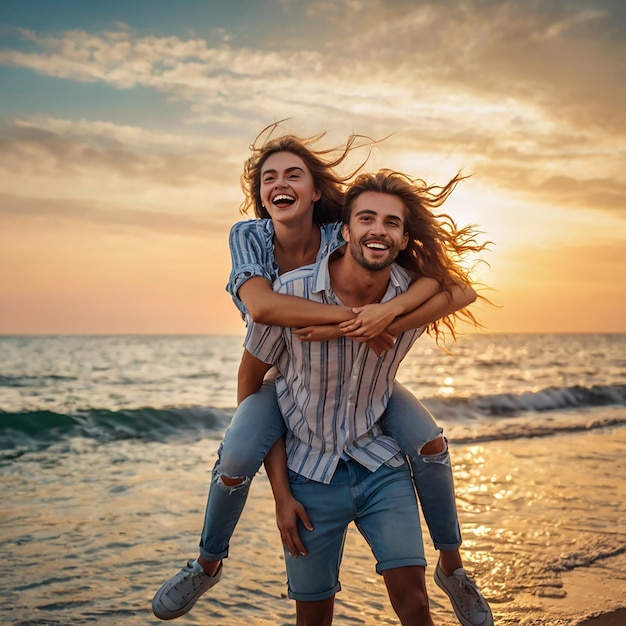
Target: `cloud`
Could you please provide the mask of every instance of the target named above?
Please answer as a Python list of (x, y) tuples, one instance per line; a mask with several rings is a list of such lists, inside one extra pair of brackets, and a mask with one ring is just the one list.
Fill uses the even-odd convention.
[(198, 182), (206, 165), (196, 159), (177, 155), (157, 154), (141, 154), (115, 142), (108, 146), (94, 138), (91, 142), (39, 128), (16, 126), (10, 136), (0, 137), (0, 166), (10, 171), (18, 172), (27, 170), (30, 174), (51, 173), (62, 170), (67, 174), (77, 174), (98, 171), (104, 178), (113, 174), (118, 177), (145, 181), (160, 180), (162, 184), (184, 187)]
[[(540, 181), (534, 181), (528, 177), (526, 188), (520, 174), (519, 168), (505, 173), (499, 167), (497, 178), (502, 181), (507, 180), (510, 186), (514, 180), (520, 196), (525, 197), (531, 200), (535, 196), (541, 196), (546, 204), (550, 203), (562, 207), (585, 209), (592, 207), (596, 210), (602, 210), (626, 220), (626, 183), (607, 178), (600, 177), (580, 179), (565, 175), (552, 176)], [(624, 228), (626, 234), (626, 224)]]
[[(397, 131), (396, 148), (407, 155), (418, 152), (429, 158), (436, 153), (492, 180), (492, 184), (576, 205), (576, 199), (559, 181), (570, 179), (574, 188), (595, 190), (579, 197), (596, 203), (600, 210), (621, 212), (619, 197), (626, 183), (620, 161), (625, 157), (626, 79), (622, 58), (626, 58), (626, 29), (621, 4), (604, 0), (590, 5), (586, 2), (443, 1), (417, 4), (410, 0), (329, 2), (322, 0), (305, 4), (282, 2), (282, 7), (292, 22), (277, 21), (272, 30), (255, 34), (264, 45), (240, 44), (236, 32), (222, 32), (207, 39), (139, 34), (124, 26), (94, 34), (81, 30), (48, 35), (22, 30), (31, 50), (0, 50), (0, 63), (32, 69), (42, 74), (80, 81), (103, 81), (120, 90), (143, 86), (188, 105), (186, 120), (190, 127), (210, 126), (248, 140), (265, 124), (285, 116), (305, 121), (315, 130), (326, 127), (350, 129), (380, 137)], [(233, 181), (234, 167), (220, 165), (220, 157), (234, 165), (236, 150), (210, 137), (205, 148), (187, 145), (181, 137), (150, 137), (147, 131), (89, 123), (71, 128), (39, 122), (11, 132), (8, 146), (17, 166), (34, 152), (40, 167), (66, 164), (75, 171), (99, 167), (117, 177), (184, 188), (196, 185), (205, 178)]]
[[(607, 107), (610, 101), (598, 95), (598, 88), (607, 95), (623, 93), (623, 68), (619, 61), (626, 45), (620, 36), (606, 37), (613, 25), (611, 8), (605, 1), (592, 10), (583, 3), (491, 2), (426, 3), (369, 1), (365, 10), (360, 2), (318, 2), (307, 5), (307, 16), (314, 21), (309, 33), (286, 28), (281, 22), (265, 39), (265, 50), (219, 41), (137, 34), (127, 27), (95, 34), (75, 29), (55, 36), (21, 30), (36, 51), (0, 50), (0, 63), (33, 69), (39, 73), (82, 81), (104, 81), (118, 88), (148, 87), (197, 104), (243, 106), (260, 93), (263, 98), (305, 104), (334, 103), (353, 112), (361, 101), (391, 101), (402, 110), (387, 107), (387, 116), (401, 115), (410, 100), (430, 100), (429, 94), (452, 89), (486, 101), (495, 95), (513, 100), (540, 102), (557, 101), (571, 111), (572, 107)], [(621, 107), (609, 107), (617, 123), (621, 118)]]
[(139, 128), (100, 122), (72, 121), (43, 117), (15, 121), (0, 128), (0, 189), (8, 194), (71, 198), (84, 201), (96, 200), (119, 206), (133, 205), (136, 210), (160, 210), (174, 214), (210, 214), (216, 225), (231, 224), (238, 214), (236, 209), (243, 198), (238, 182), (242, 159), (233, 157), (232, 141), (227, 138), (214, 138), (209, 143), (200, 137), (159, 133)]
[[(311, 106), (330, 111), (342, 110), (345, 116), (385, 117), (397, 123), (421, 112), (425, 106), (437, 104), (456, 95), (457, 113), (470, 118), (489, 102), (506, 102), (526, 114), (531, 103), (542, 110), (543, 116), (561, 122), (564, 118), (608, 133), (625, 126), (626, 111), (615, 103), (624, 101), (626, 86), (622, 59), (626, 53), (625, 37), (607, 36), (615, 27), (612, 17), (616, 9), (606, 2), (596, 3), (592, 10), (584, 3), (492, 2), (416, 3), (398, 1), (390, 2), (339, 2), (316, 2), (307, 4), (306, 13), (312, 21), (310, 33), (277, 26), (265, 39), (265, 49), (241, 46), (221, 40), (212, 43), (205, 39), (137, 34), (127, 27), (95, 34), (76, 30), (53, 36), (22, 30), (23, 36), (35, 47), (35, 51), (0, 50), (0, 63), (33, 69), (38, 73), (81, 81), (103, 81), (117, 88), (148, 87), (193, 105), (199, 114), (231, 108), (244, 113), (271, 111), (271, 107), (303, 109)], [(443, 120), (451, 121), (450, 110), (437, 111)]]
[[(34, 52), (6, 49), (0, 51), (0, 64), (28, 68), (41, 74), (83, 82), (104, 82), (122, 90), (138, 86), (149, 87), (182, 99), (212, 98), (219, 102), (221, 95), (229, 93), (229, 85), (223, 85), (222, 80), (233, 81), (250, 77), (268, 79), (285, 68), (285, 60), (279, 52), (254, 50), (249, 48), (233, 48), (227, 42), (213, 47), (204, 39), (184, 39), (174, 36), (139, 36), (127, 28), (95, 34), (80, 30), (69, 31), (57, 36), (42, 36), (33, 31), (20, 29), (21, 35), (38, 49)], [(309, 67), (317, 65), (318, 52), (304, 50), (291, 56), (289, 63), (296, 67)]]
[(64, 231), (70, 226), (82, 227), (86, 225), (110, 231), (149, 233), (206, 238), (215, 232), (216, 223), (212, 216), (194, 214), (167, 213), (162, 211), (140, 210), (95, 200), (85, 201), (68, 198), (41, 198), (0, 193), (0, 223), (6, 231), (15, 226), (23, 228), (26, 223), (28, 230), (37, 229), (53, 232), (57, 230)]

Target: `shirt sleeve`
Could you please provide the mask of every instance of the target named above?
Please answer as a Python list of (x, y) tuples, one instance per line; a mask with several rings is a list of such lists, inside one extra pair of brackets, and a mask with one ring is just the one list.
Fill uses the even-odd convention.
[(338, 249), (346, 244), (346, 242), (343, 238), (341, 230), (342, 226), (341, 222), (333, 222), (322, 225), (322, 227), (326, 242), (324, 247), (320, 252), (320, 256), (326, 256)]
[(268, 326), (259, 323), (251, 322), (248, 326), (244, 343), (244, 348), (259, 360), (269, 364), (276, 364), (285, 347), (285, 342), (282, 327)]
[(238, 309), (245, 315), (247, 311), (245, 306), (238, 296), (239, 288), (250, 278), (257, 276), (266, 278), (272, 284), (272, 279), (268, 265), (270, 261), (267, 248), (266, 236), (260, 227), (260, 220), (249, 220), (235, 224), (231, 229), (229, 236), (229, 245), (231, 256), (231, 271), (226, 290), (231, 296)]

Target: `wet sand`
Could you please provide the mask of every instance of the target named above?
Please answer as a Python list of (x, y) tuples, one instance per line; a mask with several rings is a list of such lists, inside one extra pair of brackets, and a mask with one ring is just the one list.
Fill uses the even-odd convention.
[(581, 623), (581, 626), (623, 626), (626, 622), (626, 609), (620, 609), (620, 610), (588, 619)]
[[(625, 475), (626, 428), (616, 428), (609, 431), (581, 433), (548, 437), (489, 442), (477, 445), (451, 445), (455, 469), (457, 497), (464, 538), (463, 554), (466, 567), (489, 598), (496, 624), (500, 626), (614, 626), (626, 624), (626, 553), (623, 540), (626, 535)], [(347, 539), (341, 577), (343, 589), (337, 596), (335, 624), (398, 624), (389, 604), (381, 578), (374, 573), (374, 562), (368, 547), (355, 529), (351, 527)], [(271, 497), (265, 476), (256, 483), (243, 522), (235, 537), (225, 577), (241, 556), (241, 544), (250, 539), (249, 531), (264, 518), (274, 519)], [(434, 621), (439, 626), (458, 626), (447, 598), (434, 583), (432, 576), (437, 557), (425, 530), (424, 537), (428, 561), (427, 580)], [(272, 593), (280, 593), (280, 602), (286, 618), (293, 609), (283, 589), (271, 588)], [(239, 620), (222, 614), (225, 626), (234, 626)], [(256, 574), (249, 570), (244, 575), (251, 583)], [(240, 588), (247, 585), (239, 578)]]
[[(196, 553), (209, 475), (219, 441), (207, 439), (193, 442), (145, 443), (130, 440), (85, 448), (85, 443), (77, 439), (65, 450), (56, 450), (52, 461), (42, 463), (35, 457), (5, 471), (4, 484), (9, 494), (0, 511), (0, 546), (5, 566), (0, 573), (3, 624), (87, 624), (136, 626), (161, 623), (152, 616), (150, 602), (158, 587)], [(626, 623), (626, 427), (471, 445), (451, 444), (459, 512), (464, 536), (463, 555), (466, 567), (489, 598), (497, 626), (617, 626)], [(294, 623), (294, 604), (286, 596), (284, 564), (268, 479), (262, 474), (254, 482), (246, 510), (234, 536), (221, 583), (200, 599), (193, 611), (179, 621), (186, 624), (286, 626)], [(353, 527), (349, 529), (341, 575), (342, 591), (337, 595), (335, 625), (398, 624), (367, 544)], [(437, 556), (424, 529), (428, 590), (436, 626), (459, 626), (447, 599), (431, 579)]]

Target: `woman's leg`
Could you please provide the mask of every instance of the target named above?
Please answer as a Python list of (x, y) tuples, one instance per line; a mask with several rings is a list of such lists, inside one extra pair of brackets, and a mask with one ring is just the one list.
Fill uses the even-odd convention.
[(156, 617), (166, 620), (174, 619), (188, 612), (199, 598), (219, 581), (222, 575), (221, 560), (228, 555), (229, 542), (245, 505), (251, 481), (261, 465), (268, 451), (284, 432), (284, 423), (277, 403), (274, 382), (267, 381), (258, 392), (250, 396), (239, 405), (221, 443), (210, 486), (200, 544), (200, 555), (196, 561), (191, 560), (175, 575), (163, 584), (153, 598), (152, 608)]
[(421, 403), (404, 387), (396, 382), (383, 422), (383, 431), (395, 439), (409, 459), (412, 468), (414, 481), (426, 523), (436, 550), (457, 552), (462, 542), (456, 506), (453, 477), (447, 444), (442, 435), (443, 430), (436, 423), (433, 417)]
[(264, 383), (259, 391), (245, 399), (238, 407), (220, 445), (209, 491), (200, 543), (200, 554), (205, 561), (216, 562), (228, 556), (229, 541), (243, 511), (252, 479), (260, 467), (267, 453), (274, 443), (284, 434), (285, 428), (282, 416), (277, 402), (274, 381)]

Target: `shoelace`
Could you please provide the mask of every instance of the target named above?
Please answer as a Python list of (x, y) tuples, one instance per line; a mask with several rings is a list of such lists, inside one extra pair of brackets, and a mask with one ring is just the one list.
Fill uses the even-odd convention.
[(454, 576), (459, 585), (460, 591), (462, 592), (459, 598), (464, 604), (464, 610), (468, 610), (471, 609), (473, 603), (477, 601), (478, 605), (483, 612), (487, 612), (485, 605), (484, 607), (483, 599), (474, 583), (465, 576), (463, 577), (458, 577)]
[[(197, 590), (202, 584), (203, 573), (194, 570), (191, 565), (188, 565), (183, 568), (186, 572), (187, 575), (179, 580), (171, 589), (168, 595), (174, 592), (181, 598), (184, 599)], [(179, 590), (184, 587), (188, 579), (191, 579), (192, 588), (186, 595)]]

